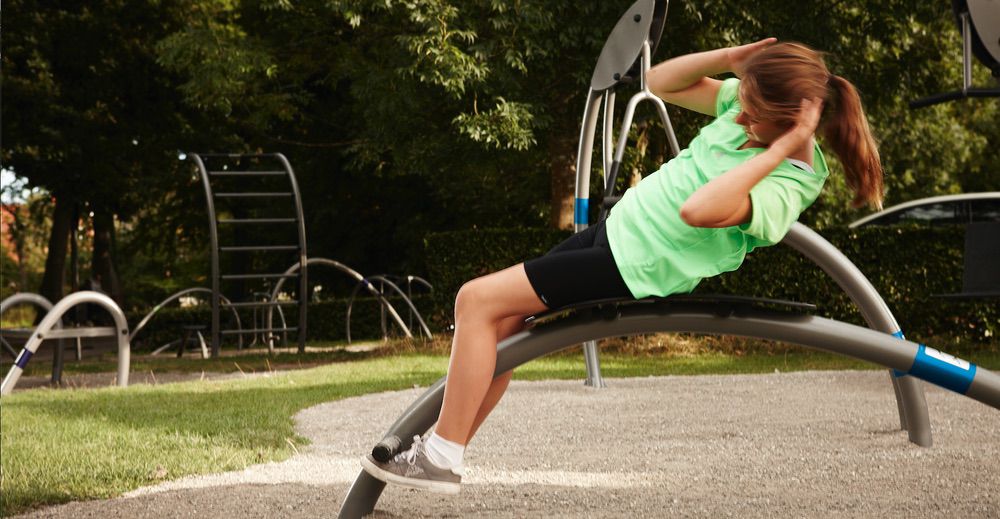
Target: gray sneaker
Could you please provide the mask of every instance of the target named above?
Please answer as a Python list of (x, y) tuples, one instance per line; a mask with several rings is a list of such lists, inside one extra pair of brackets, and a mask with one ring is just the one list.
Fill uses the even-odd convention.
[(391, 483), (410, 488), (425, 490), (439, 493), (452, 494), (459, 494), (462, 475), (451, 469), (443, 469), (433, 464), (427, 457), (423, 441), (420, 436), (414, 436), (414, 440), (410, 449), (397, 455), (385, 463), (378, 462), (369, 454), (362, 458), (361, 463), (364, 470), (374, 477), (387, 483)]

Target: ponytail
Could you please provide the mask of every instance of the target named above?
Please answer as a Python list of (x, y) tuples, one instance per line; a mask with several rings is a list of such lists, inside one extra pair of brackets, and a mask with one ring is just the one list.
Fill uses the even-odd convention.
[(852, 84), (844, 78), (831, 74), (828, 80), (828, 92), (827, 105), (820, 131), (826, 142), (834, 151), (845, 169), (846, 183), (855, 195), (851, 206), (858, 207), (868, 204), (881, 210), (884, 193), (883, 174), (876, 142), (873, 137), (863, 110), (858, 92)]

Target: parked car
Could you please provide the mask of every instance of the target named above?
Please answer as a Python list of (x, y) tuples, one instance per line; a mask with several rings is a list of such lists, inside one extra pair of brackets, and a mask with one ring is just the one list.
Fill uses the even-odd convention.
[(912, 201), (893, 206), (855, 221), (848, 226), (854, 228), (867, 225), (891, 225), (901, 223), (925, 223), (930, 225), (945, 224), (964, 224), (985, 221), (1000, 222), (1000, 192), (983, 192), (931, 197)]

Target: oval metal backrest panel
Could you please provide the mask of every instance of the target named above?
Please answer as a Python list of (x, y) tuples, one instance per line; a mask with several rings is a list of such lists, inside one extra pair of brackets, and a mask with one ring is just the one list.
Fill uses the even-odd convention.
[[(618, 21), (604, 45), (591, 79), (591, 88), (596, 91), (603, 91), (613, 86), (626, 76), (641, 53), (643, 44), (650, 37), (650, 29), (653, 24), (655, 0), (637, 0)], [(662, 31), (662, 20), (659, 29)]]
[(957, 0), (952, 4), (957, 16), (962, 4), (966, 4), (969, 13), (971, 24), (973, 28), (972, 32), (973, 54), (992, 71), (994, 76), (1000, 78), (1000, 0)]

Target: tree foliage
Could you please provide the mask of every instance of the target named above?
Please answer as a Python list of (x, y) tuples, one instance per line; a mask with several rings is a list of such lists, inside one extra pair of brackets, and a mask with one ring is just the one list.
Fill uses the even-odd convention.
[[(427, 231), (504, 226), (541, 226), (555, 221), (571, 191), (579, 125), (589, 79), (606, 36), (631, 2), (461, 0), (148, 0), (137, 5), (108, 0), (84, 3), (12, 0), (7, 6), (4, 56), (3, 155), (5, 165), (56, 194), (115, 212), (123, 235), (118, 247), (136, 260), (129, 277), (148, 280), (185, 274), (163, 286), (198, 282), (207, 246), (203, 199), (189, 162), (176, 161), (177, 151), (281, 151), (290, 158), (303, 187), (310, 255), (335, 258), (366, 272), (423, 272), (418, 252)], [(960, 86), (960, 39), (948, 3), (905, 0), (817, 1), (808, 2), (709, 0), (671, 4), (656, 60), (699, 50), (739, 44), (767, 36), (800, 41), (826, 51), (831, 70), (858, 85), (881, 147), (890, 204), (934, 194), (1000, 189), (996, 152), (1000, 137), (998, 101), (969, 100), (913, 111), (907, 101)], [(638, 113), (624, 165), (635, 176), (655, 170), (669, 155), (657, 116), (651, 110)], [(842, 176), (835, 173), (822, 198), (803, 218), (814, 226), (842, 225), (863, 214), (850, 209)], [(682, 147), (707, 120), (704, 116), (668, 107)], [(983, 67), (977, 67), (977, 84), (990, 82)]]

